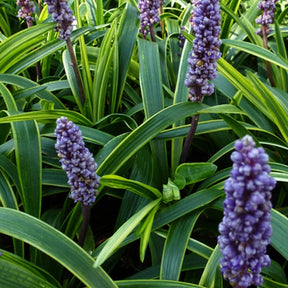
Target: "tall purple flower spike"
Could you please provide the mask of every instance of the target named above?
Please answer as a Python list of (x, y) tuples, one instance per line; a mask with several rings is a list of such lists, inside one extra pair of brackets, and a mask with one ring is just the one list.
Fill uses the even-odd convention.
[(271, 215), (270, 214), (272, 206), (271, 201), (271, 192), (276, 183), (275, 179), (270, 176), (270, 166), (267, 164), (268, 160), (268, 156), (262, 147), (255, 148), (255, 144), (251, 136), (246, 135), (245, 137), (235, 142), (235, 150), (231, 156), (233, 163), (233, 167), (230, 173), (230, 178), (225, 182), (224, 189), (226, 193), (226, 198), (224, 202), (224, 216), (222, 221), (219, 225), (220, 236), (218, 237), (218, 241), (223, 257), (221, 260), (222, 272), (225, 279), (228, 279), (231, 285), (236, 288), (246, 288), (253, 284), (257, 286), (262, 285), (263, 279), (260, 273), (262, 267), (266, 267), (270, 265), (270, 259), (266, 252), (266, 248), (270, 241), (272, 233), (272, 228), (270, 222)]
[(69, 38), (73, 29), (73, 21), (75, 20), (73, 16), (73, 13), (68, 4), (67, 0), (44, 0), (44, 2), (46, 2), (48, 6), (48, 13), (51, 14), (52, 18), (57, 24), (56, 31), (59, 31), (59, 38), (65, 40)]
[(143, 35), (144, 39), (148, 34), (150, 31), (150, 27), (151, 27), (156, 23), (160, 21), (159, 12), (158, 8), (159, 9), (163, 3), (163, 1), (161, 0), (139, 0), (138, 8), (140, 9), (140, 26), (139, 32)]
[[(276, 7), (275, 2), (276, 4), (277, 0), (263, 0), (258, 3), (258, 9), (263, 11), (263, 14), (258, 17), (255, 21), (258, 24), (260, 24), (265, 27), (266, 33), (269, 33), (271, 30), (270, 24), (272, 24), (274, 19), (275, 5)], [(256, 33), (259, 34), (261, 34), (261, 29), (258, 29)]]
[(80, 202), (85, 205), (92, 205), (96, 198), (100, 178), (96, 173), (97, 165), (94, 160), (93, 156), (85, 146), (82, 136), (82, 134), (78, 127), (73, 122), (62, 116), (56, 121), (57, 125), (55, 131), (56, 139), (57, 139), (55, 147), (59, 157), (62, 168), (66, 173), (68, 178), (68, 183), (71, 187), (71, 192), (69, 196), (70, 198), (74, 199), (74, 202)]
[(195, 37), (193, 43), (193, 49), (190, 53), (190, 56), (188, 60), (189, 67), (186, 77), (185, 84), (189, 89), (189, 99), (193, 102), (201, 102), (202, 96), (211, 95), (214, 91), (214, 85), (208, 82), (217, 77), (216, 66), (217, 68), (217, 61), (221, 56), (219, 49), (221, 42), (219, 39), (221, 30), (220, 24), (221, 16), (219, 2), (219, 0), (193, 0), (194, 8), (193, 10), (191, 20), (193, 31)]
[(35, 6), (33, 1), (27, 0), (17, 0), (17, 2), (16, 4), (21, 7), (18, 11), (18, 13), (17, 17), (24, 18), (27, 22), (32, 23), (32, 22), (34, 19), (32, 16), (35, 12), (36, 7)]

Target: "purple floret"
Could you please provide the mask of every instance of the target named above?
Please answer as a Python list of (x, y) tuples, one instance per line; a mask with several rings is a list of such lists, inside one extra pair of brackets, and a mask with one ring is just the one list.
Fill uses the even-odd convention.
[(48, 6), (48, 13), (51, 14), (52, 18), (57, 24), (57, 26), (55, 30), (59, 32), (59, 38), (65, 40), (69, 38), (73, 29), (73, 24), (74, 20), (73, 13), (68, 4), (67, 0), (44, 0), (44, 2), (46, 2)]
[(190, 53), (190, 56), (188, 60), (189, 67), (186, 77), (185, 84), (189, 89), (189, 99), (194, 102), (201, 102), (202, 96), (211, 95), (214, 91), (214, 85), (208, 82), (218, 77), (216, 69), (217, 65), (217, 61), (221, 56), (219, 49), (221, 42), (219, 38), (221, 30), (220, 23), (221, 18), (219, 2), (218, 0), (201, 0), (203, 1), (195, 0), (193, 1), (194, 7), (192, 14), (191, 21), (194, 34), (193, 49)]
[(218, 243), (223, 256), (221, 260), (223, 277), (228, 280), (233, 287), (238, 288), (246, 288), (252, 285), (260, 286), (263, 281), (261, 274), (261, 267), (266, 267), (270, 265), (270, 259), (266, 252), (266, 248), (269, 243), (272, 234), (271, 219), (271, 192), (276, 183), (275, 179), (270, 176), (270, 167), (267, 163), (269, 158), (262, 147), (255, 148), (255, 143), (251, 136), (246, 135), (245, 137), (235, 142), (235, 150), (230, 157), (233, 162), (233, 167), (230, 173), (230, 176), (225, 183), (224, 188), (226, 195), (224, 203), (224, 216), (222, 221), (219, 225), (219, 232)]
[[(258, 9), (263, 11), (263, 14), (258, 17), (255, 21), (258, 24), (260, 24), (265, 27), (263, 28), (267, 31), (265, 32), (268, 33), (271, 31), (270, 24), (272, 24), (274, 19), (275, 6), (275, 2), (276, 4), (277, 0), (263, 0), (258, 3)], [(261, 29), (257, 29), (257, 34), (261, 34)]]
[(34, 19), (32, 16), (35, 12), (36, 7), (35, 6), (33, 1), (27, 0), (17, 0), (16, 4), (21, 7), (18, 11), (18, 13), (17, 17), (19, 17), (24, 19), (31, 24)]
[(68, 179), (68, 183), (71, 187), (71, 192), (69, 196), (70, 198), (74, 199), (74, 202), (80, 202), (84, 205), (92, 205), (96, 198), (100, 178), (96, 173), (97, 165), (94, 160), (93, 156), (85, 146), (82, 136), (82, 134), (78, 127), (73, 122), (62, 116), (62, 117), (56, 120), (57, 125), (55, 131), (56, 139), (56, 143), (55, 147), (59, 157), (62, 169), (66, 172)]
[(152, 26), (160, 21), (159, 13), (159, 9), (163, 3), (163, 1), (161, 0), (139, 0), (138, 9), (139, 7), (140, 13), (140, 27), (139, 31), (143, 36), (145, 39), (148, 34)]

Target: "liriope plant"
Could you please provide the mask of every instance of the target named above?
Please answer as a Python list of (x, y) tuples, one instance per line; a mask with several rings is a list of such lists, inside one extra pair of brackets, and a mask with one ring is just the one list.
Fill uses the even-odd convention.
[[(222, 56), (218, 61), (218, 77), (208, 83), (215, 86), (214, 92), (201, 103), (191, 103), (188, 99), (189, 92), (184, 83), (188, 70), (189, 53), (198, 40), (189, 23), (190, 11), (195, 11), (201, 1), (190, 4), (180, 1), (162, 3), (157, 19), (145, 40), (139, 30), (142, 8), (135, 1), (114, 3), (90, 0), (56, 1), (72, 10), (76, 21), (70, 36), (85, 95), (85, 102), (79, 101), (79, 88), (65, 42), (59, 38), (46, 4), (36, 5), (33, 26), (11, 34), (15, 27), (7, 28), (7, 23), (14, 23), (18, 12), (15, 1), (6, 1), (0, 3), (4, 17), (0, 24), (1, 30), (0, 57), (1, 61), (0, 174), (1, 187), (0, 232), (13, 238), (13, 242), (6, 238), (1, 243), (1, 270), (0, 283), (6, 287), (19, 287), (20, 282), (25, 287), (132, 287), (228, 287), (228, 281), (224, 281), (222, 273), (233, 284), (234, 275), (223, 256), (230, 259), (232, 248), (225, 249), (225, 237), (217, 246), (218, 226), (222, 219), (225, 181), (230, 176), (232, 163), (229, 158), (236, 140), (250, 134), (257, 147), (263, 146), (270, 159), (271, 175), (278, 183), (272, 194), (271, 224), (273, 233), (267, 252), (271, 259), (271, 265), (262, 269), (263, 282), (260, 287), (285, 287), (288, 253), (284, 240), (287, 233), (287, 165), (287, 107), (285, 81), (287, 67), (285, 28), (285, 9), (277, 3), (275, 11), (275, 23), (267, 36), (270, 50), (264, 49), (255, 20), (259, 14), (256, 1), (220, 1)], [(64, 166), (69, 162), (62, 152), (57, 156), (54, 133), (57, 119), (70, 119), (82, 132), (81, 150), (74, 149), (76, 162), (84, 144), (90, 152), (91, 174), (101, 176), (95, 201), (91, 207), (91, 216), (84, 243), (76, 244), (82, 237), (81, 226), (85, 218), (81, 212), (81, 203), (74, 203), (69, 197), (71, 185), (59, 162), (59, 155)], [(183, 140), (187, 136), (193, 115), (199, 115), (199, 121), (186, 163), (179, 164)], [(265, 61), (269, 61), (274, 74), (275, 88), (268, 83)], [(44, 79), (37, 81), (34, 66), (40, 60)], [(186, 40), (182, 50), (177, 44), (180, 30)], [(89, 185), (92, 181), (83, 177), (76, 178)], [(240, 275), (250, 277), (250, 269)], [(95, 158), (98, 168), (93, 163), (91, 154)], [(241, 286), (249, 285), (240, 281)]]

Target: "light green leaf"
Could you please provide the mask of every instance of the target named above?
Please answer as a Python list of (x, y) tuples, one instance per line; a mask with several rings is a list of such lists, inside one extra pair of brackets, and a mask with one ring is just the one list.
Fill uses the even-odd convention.
[(144, 261), (146, 252), (150, 238), (152, 227), (155, 215), (159, 207), (160, 201), (159, 204), (154, 207), (150, 213), (149, 213), (141, 227), (139, 232), (135, 232), (140, 234), (140, 259), (143, 263)]
[(216, 245), (213, 252), (210, 257), (202, 274), (199, 284), (210, 288), (218, 288), (219, 286), (215, 285), (215, 280), (218, 278), (217, 273), (219, 274), (220, 272), (220, 259), (222, 256), (220, 249), (218, 245)]
[(127, 179), (123, 177), (115, 175), (105, 175), (100, 178), (100, 184), (109, 187), (119, 189), (124, 189), (132, 192), (142, 197), (150, 199), (161, 198), (162, 198), (162, 195), (159, 190), (153, 187), (137, 181), (133, 180)]
[[(213, 175), (217, 169), (217, 166), (213, 164), (209, 163), (184, 163), (177, 167), (177, 168), (175, 172), (175, 181), (174, 179), (175, 184), (180, 188), (178, 189), (182, 189), (187, 185), (199, 182)], [(183, 185), (184, 182), (184, 187)]]

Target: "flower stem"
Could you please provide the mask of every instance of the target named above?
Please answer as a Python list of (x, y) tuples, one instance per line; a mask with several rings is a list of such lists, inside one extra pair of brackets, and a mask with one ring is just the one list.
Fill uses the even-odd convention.
[(195, 115), (194, 115), (192, 119), (190, 129), (185, 140), (183, 148), (180, 159), (180, 164), (185, 163), (186, 160), (188, 155), (189, 151), (191, 145), (196, 131), (199, 119), (199, 114)]
[(72, 65), (75, 75), (79, 91), (81, 103), (83, 105), (85, 101), (85, 94), (81, 78), (80, 73), (77, 62), (75, 54), (73, 48), (72, 43), (70, 38), (67, 38), (66, 41), (67, 46), (71, 61)]
[[(275, 87), (274, 78), (273, 80), (271, 65), (269, 61), (265, 60), (266, 67), (267, 71), (267, 75), (270, 82), (270, 85), (273, 87)], [(268, 50), (268, 43), (266, 30), (266, 26), (264, 25), (263, 24), (261, 28), (262, 34), (263, 44), (264, 48)]]
[[(199, 114), (196, 114), (195, 116), (194, 114), (191, 122), (190, 129), (185, 140), (182, 152), (180, 158), (180, 162), (179, 164), (185, 163), (186, 160), (192, 143), (195, 135), (199, 120)], [(202, 101), (202, 97), (201, 88), (200, 86), (196, 86), (196, 99), (198, 99), (197, 103), (201, 103)]]
[(156, 39), (154, 30), (153, 26), (150, 26), (150, 30), (151, 40), (154, 42), (156, 42)]
[(88, 228), (90, 220), (91, 209), (89, 205), (87, 205), (81, 204), (82, 213), (83, 217), (80, 233), (78, 243), (82, 248), (84, 244), (84, 243)]
[(39, 12), (40, 14), (42, 11), (42, 5), (41, 0), (38, 0)]

